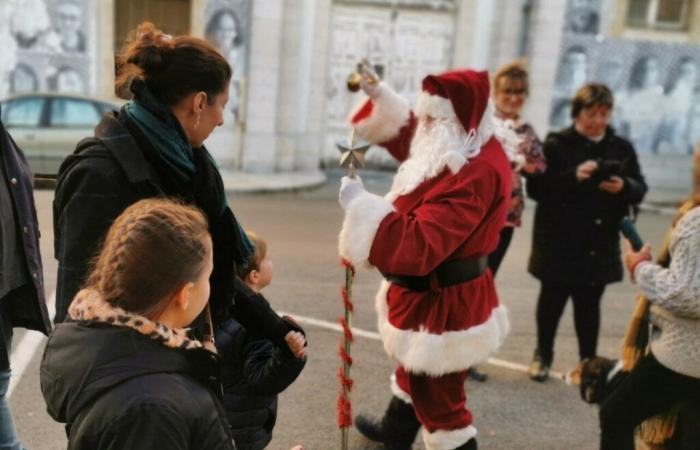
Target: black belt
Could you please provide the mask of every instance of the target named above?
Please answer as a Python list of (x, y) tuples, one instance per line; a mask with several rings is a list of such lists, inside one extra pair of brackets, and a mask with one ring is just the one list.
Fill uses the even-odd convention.
[(445, 262), (436, 268), (434, 272), (425, 276), (414, 276), (387, 274), (383, 274), (386, 280), (408, 289), (412, 291), (421, 292), (430, 290), (431, 284), (431, 278), (435, 275), (439, 287), (447, 287), (463, 283), (477, 278), (483, 274), (488, 264), (488, 259), (485, 255), (478, 258), (469, 260), (454, 260)]

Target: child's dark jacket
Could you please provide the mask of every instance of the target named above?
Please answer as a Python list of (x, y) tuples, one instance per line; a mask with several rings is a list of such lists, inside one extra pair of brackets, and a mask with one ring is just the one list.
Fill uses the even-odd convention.
[(277, 395), (289, 386), (298, 376), (304, 367), (306, 361), (295, 357), (287, 348), (277, 348), (269, 340), (253, 338), (242, 325), (232, 319), (225, 322), (217, 331), (215, 339), (220, 358), (220, 377), (224, 392), (224, 405), (237, 448), (255, 450), (262, 449), (270, 442), (277, 415)]

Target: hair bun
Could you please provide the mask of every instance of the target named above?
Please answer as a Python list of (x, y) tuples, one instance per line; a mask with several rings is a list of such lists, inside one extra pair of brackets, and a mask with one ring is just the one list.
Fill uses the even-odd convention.
[(146, 22), (139, 26), (135, 39), (136, 46), (125, 62), (138, 66), (146, 74), (159, 71), (165, 68), (169, 63), (168, 58), (169, 52), (172, 48), (173, 44), (173, 38), (159, 30), (151, 23)]

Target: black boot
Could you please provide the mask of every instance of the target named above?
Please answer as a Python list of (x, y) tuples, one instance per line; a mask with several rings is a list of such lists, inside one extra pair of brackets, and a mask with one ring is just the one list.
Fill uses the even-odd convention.
[(382, 443), (388, 450), (410, 450), (421, 425), (416, 416), (412, 405), (405, 402), (394, 396), (391, 400), (381, 421), (374, 420), (366, 416), (361, 415), (355, 416), (355, 426), (360, 433), (368, 439), (373, 441)]
[(480, 371), (476, 366), (473, 366), (469, 368), (469, 378), (475, 381), (479, 382), (483, 382), (487, 381), (488, 377), (488, 375)]
[(477, 443), (475, 438), (472, 438), (467, 442), (456, 448), (455, 450), (477, 450)]

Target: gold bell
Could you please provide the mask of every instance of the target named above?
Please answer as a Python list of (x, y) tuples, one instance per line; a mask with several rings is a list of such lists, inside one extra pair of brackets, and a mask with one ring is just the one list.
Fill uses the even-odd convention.
[(356, 72), (353, 72), (348, 76), (347, 81), (347, 89), (352, 92), (356, 92), (359, 91), (360, 87), (360, 83), (362, 79), (362, 75)]

